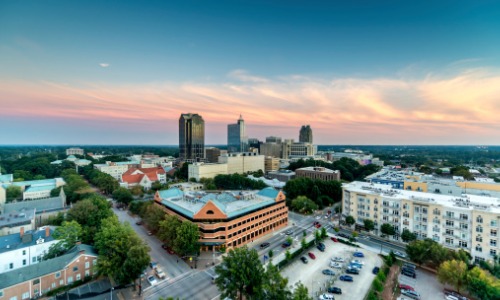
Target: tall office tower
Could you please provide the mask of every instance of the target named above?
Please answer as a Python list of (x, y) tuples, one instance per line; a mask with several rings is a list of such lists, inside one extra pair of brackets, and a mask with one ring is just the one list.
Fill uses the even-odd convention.
[(179, 156), (183, 161), (193, 162), (200, 161), (204, 159), (204, 138), (205, 134), (204, 125), (204, 121), (202, 117), (197, 114), (188, 113), (186, 114), (181, 114), (179, 121)]
[(246, 133), (245, 123), (241, 115), (236, 124), (228, 124), (228, 152), (244, 152), (248, 151), (248, 139)]
[(299, 142), (304, 143), (313, 143), (313, 137), (312, 130), (310, 126), (311, 125), (303, 125), (300, 130), (299, 138)]

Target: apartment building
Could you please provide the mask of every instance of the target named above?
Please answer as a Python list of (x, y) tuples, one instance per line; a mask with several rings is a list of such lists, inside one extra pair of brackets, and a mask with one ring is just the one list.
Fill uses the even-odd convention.
[(313, 179), (317, 179), (329, 181), (336, 180), (340, 180), (340, 171), (338, 170), (333, 170), (322, 167), (303, 167), (305, 168), (300, 168), (295, 170), (296, 176), (297, 178), (301, 177), (305, 177)]
[(343, 210), (345, 214), (353, 216), (357, 224), (362, 225), (364, 219), (373, 220), (376, 228), (374, 232), (380, 235), (380, 226), (385, 223), (389, 223), (395, 227), (397, 235), (391, 238), (399, 240), (399, 235), (405, 228), (415, 233), (419, 239), (429, 238), (451, 249), (463, 249), (468, 251), (476, 261), (483, 260), (490, 260), (500, 252), (498, 234), (500, 219), (500, 198), (475, 195), (463, 195), (459, 196), (392, 189), (386, 185), (363, 182), (354, 182), (343, 185)]
[(201, 162), (193, 163), (188, 166), (188, 178), (194, 178), (198, 181), (202, 178), (212, 178), (220, 174), (224, 175), (237, 173), (242, 174), (249, 172), (254, 172), (260, 170), (264, 171), (265, 167), (264, 156), (253, 152), (247, 152), (243, 153), (226, 153), (219, 156), (219, 163), (205, 163)]
[(203, 250), (209, 251), (216, 250), (223, 246), (230, 248), (239, 247), (283, 227), (288, 225), (288, 209), (286, 205), (285, 196), (282, 191), (270, 187), (259, 191), (235, 191), (213, 192), (196, 191), (190, 192), (175, 188), (167, 190), (158, 191), (155, 195), (155, 204), (161, 207), (167, 214), (177, 216), (183, 221), (188, 221), (197, 224), (200, 230), (200, 242)]
[(46, 293), (57, 288), (71, 284), (74, 282), (94, 275), (93, 267), (97, 264), (97, 255), (91, 246), (85, 245), (77, 245), (65, 254), (61, 256), (32, 265), (25, 267), (20, 270), (16, 270), (0, 274), (0, 299), (35, 299), (41, 297)]
[(264, 172), (266, 173), (271, 171), (275, 171), (279, 170), (280, 164), (280, 159), (275, 157), (267, 156), (264, 161)]

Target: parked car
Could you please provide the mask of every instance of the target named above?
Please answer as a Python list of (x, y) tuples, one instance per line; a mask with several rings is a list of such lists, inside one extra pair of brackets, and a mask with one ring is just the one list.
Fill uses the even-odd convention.
[(293, 233), (294, 232), (290, 229), (284, 232), (286, 233), (284, 234), (288, 235), (292, 235)]
[(379, 273), (380, 269), (379, 267), (374, 267), (372, 271), (373, 274), (377, 275)]
[(318, 224), (315, 225), (316, 228), (320, 228), (322, 225), (318, 223)]
[(360, 271), (358, 270), (360, 269), (354, 268), (348, 268), (347, 270), (346, 268), (346, 273), (349, 274), (353, 274), (358, 275)]
[(340, 257), (333, 257), (331, 260), (331, 261), (336, 262), (345, 262), (345, 259), (344, 259)]
[(313, 224), (313, 226), (315, 226), (320, 223), (318, 221), (314, 221)]
[(353, 277), (349, 275), (342, 275), (338, 278), (342, 281), (354, 282), (353, 281)]
[[(453, 290), (449, 289), (444, 289), (444, 294), (447, 296), (449, 296), (457, 298), (459, 300), (468, 300), (468, 298)], [(451, 299), (454, 300), (456, 299)]]
[(343, 266), (343, 264), (335, 262), (330, 262), (330, 267), (332, 268), (341, 269)]
[(158, 282), (154, 276), (149, 276), (147, 279), (148, 281), (152, 286), (157, 284)]
[(155, 273), (157, 277), (161, 279), (165, 279), (166, 275), (165, 274), (161, 268), (157, 267), (155, 270)]
[(338, 236), (345, 238), (349, 238), (349, 236), (348, 235), (343, 233), (339, 233)]
[(338, 242), (338, 241), (335, 237), (331, 237), (331, 240), (334, 242)]
[(149, 236), (153, 235), (152, 231), (147, 231), (147, 235)]
[(355, 264), (364, 265), (364, 262), (360, 260), (356, 259), (354, 260), (352, 260), (351, 263)]
[(299, 259), (305, 264), (309, 263), (308, 262), (307, 258), (304, 256), (303, 256)]
[(354, 252), (353, 255), (355, 257), (364, 257), (364, 254), (361, 252)]
[(157, 265), (157, 262), (155, 262), (151, 261), (149, 265), (150, 267), (154, 269)]
[(319, 297), (320, 300), (334, 300), (334, 296), (329, 294), (328, 294), (324, 293), (326, 294), (321, 294)]
[(136, 225), (141, 225), (144, 223), (142, 222), (144, 221), (140, 220), (136, 222)]
[(316, 258), (314, 254), (315, 253), (309, 252), (308, 254), (311, 259), (315, 259)]
[(409, 297), (413, 299), (419, 300), (420, 298), (420, 294), (418, 292), (410, 290), (403, 290), (402, 289), (401, 294)]
[(286, 248), (292, 245), (287, 241), (282, 244), (282, 248)]
[(330, 287), (326, 290), (330, 293), (338, 294), (342, 294), (342, 292), (341, 288), (335, 287)]
[(409, 277), (416, 278), (416, 276), (415, 272), (411, 272), (410, 270), (406, 269), (402, 269), (401, 273), (404, 275), (408, 276)]
[(362, 269), (362, 265), (357, 264), (353, 263), (349, 263), (347, 267), (350, 268), (355, 268), (359, 270), (360, 270)]
[(325, 269), (321, 272), (325, 275), (332, 276), (336, 275), (335, 274), (335, 272), (329, 269)]
[(416, 265), (409, 263), (404, 263), (403, 266), (405, 268), (413, 269), (414, 270), (416, 269)]
[(399, 288), (402, 290), (410, 290), (414, 291), (414, 288), (408, 285), (404, 284), (399, 284)]
[(264, 249), (270, 246), (270, 243), (268, 242), (264, 242), (266, 243), (262, 243), (260, 246), (261, 249)]
[(322, 252), (326, 251), (325, 250), (325, 246), (321, 244), (319, 244), (315, 247)]
[(395, 251), (394, 254), (399, 257), (402, 258), (406, 258), (406, 254), (403, 253), (398, 251)]
[(325, 244), (321, 242), (319, 242), (318, 245), (324, 248), (326, 248)]

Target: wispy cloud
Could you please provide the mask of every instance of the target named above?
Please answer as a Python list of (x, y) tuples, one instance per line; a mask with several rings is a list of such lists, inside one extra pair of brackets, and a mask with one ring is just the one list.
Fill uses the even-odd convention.
[(106, 68), (110, 66), (110, 64), (108, 63), (99, 63), (99, 66), (103, 68)]
[(239, 80), (218, 84), (193, 82), (180, 84), (164, 82), (135, 85), (112, 85), (97, 83), (88, 83), (78, 87), (46, 82), (36, 83), (12, 82), (0, 83), (0, 97), (3, 105), (0, 116), (34, 116), (50, 118), (72, 118), (75, 122), (92, 120), (128, 124), (136, 130), (140, 125), (147, 131), (152, 122), (160, 126), (166, 122), (173, 124), (166, 132), (176, 135), (175, 121), (181, 112), (197, 112), (202, 114), (208, 125), (220, 131), (211, 142), (225, 142), (225, 125), (236, 120), (241, 111), (247, 123), (249, 136), (262, 137), (273, 134), (295, 139), (301, 124), (309, 124), (313, 127), (315, 139), (318, 143), (393, 144), (499, 143), (500, 129), (500, 74), (499, 70), (470, 69), (440, 76), (435, 73), (416, 79), (396, 78), (374, 78), (370, 79), (350, 78), (317, 78), (297, 75), (274, 78), (256, 77), (244, 71), (232, 72), (230, 78)]

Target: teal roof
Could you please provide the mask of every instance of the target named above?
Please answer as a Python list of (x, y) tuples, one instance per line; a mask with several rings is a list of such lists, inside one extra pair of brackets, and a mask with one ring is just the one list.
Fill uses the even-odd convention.
[(14, 181), (13, 180), (13, 174), (3, 174), (5, 175), (0, 175), (0, 183), (5, 183)]
[(27, 188), (26, 188), (25, 192), (30, 192), (45, 191), (49, 190), (49, 191), (56, 188), (56, 183), (48, 185), (34, 186), (30, 186)]
[(56, 183), (56, 179), (44, 179), (42, 180), (36, 180), (26, 181), (14, 182), (11, 184), (18, 186), (37, 185), (37, 186), (54, 184)]
[(280, 191), (272, 187), (267, 187), (258, 192), (258, 194), (262, 196), (272, 198), (274, 199), (278, 196), (279, 192)]
[(162, 199), (177, 198), (181, 198), (183, 197), (183, 193), (180, 189), (176, 188), (172, 188), (167, 190), (162, 190), (158, 191), (159, 194)]
[(75, 259), (80, 256), (80, 251), (84, 251), (85, 254), (97, 257), (96, 253), (92, 247), (87, 245), (77, 245), (65, 254), (61, 256), (25, 267), (0, 274), (0, 289), (4, 289), (11, 286), (30, 280), (49, 274), (63, 270), (68, 265)]

